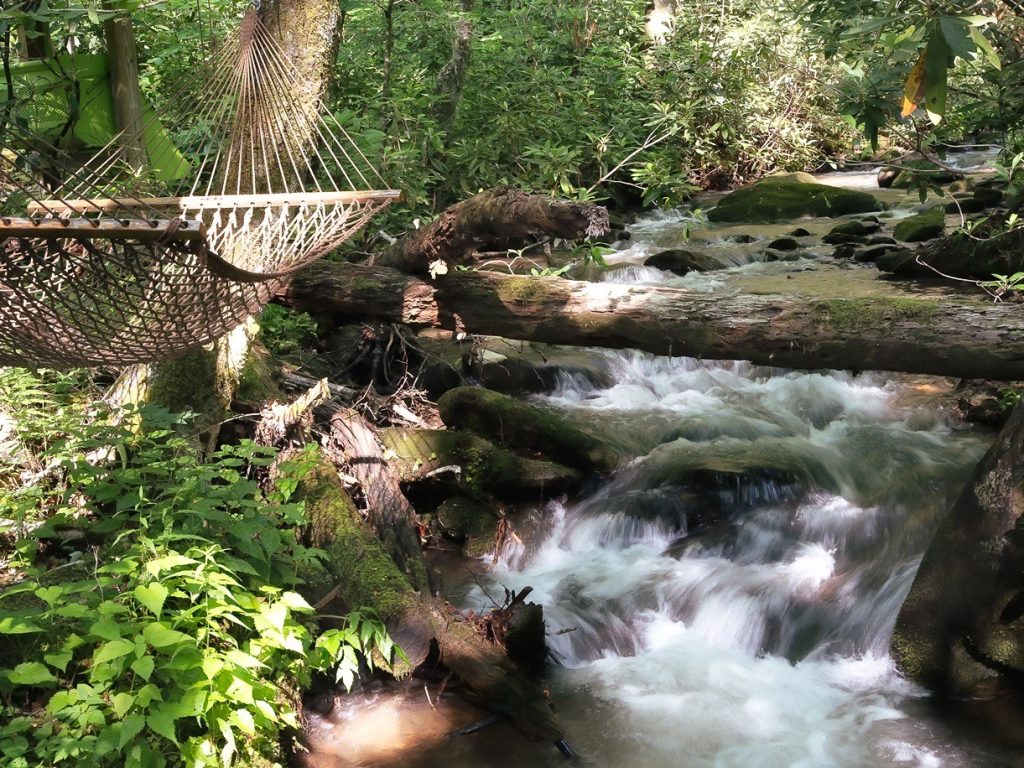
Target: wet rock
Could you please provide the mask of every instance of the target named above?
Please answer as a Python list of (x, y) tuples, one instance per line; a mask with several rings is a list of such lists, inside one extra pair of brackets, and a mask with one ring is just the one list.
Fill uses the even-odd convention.
[(707, 216), (713, 222), (771, 222), (808, 216), (836, 216), (882, 210), (884, 205), (869, 193), (812, 183), (814, 178), (804, 174), (768, 177), (748, 187), (739, 189), (725, 196)]
[(805, 247), (795, 239), (791, 237), (782, 237), (776, 239), (769, 243), (768, 248), (780, 251), (793, 251)]
[(730, 236), (726, 240), (727, 242), (739, 244), (749, 244), (757, 241), (759, 239), (749, 234), (739, 234)]
[[(923, 182), (931, 184), (947, 184), (964, 179), (964, 174), (949, 170), (936, 165), (932, 162), (921, 158), (905, 159), (900, 161), (901, 169), (885, 169), (897, 171), (887, 186), (896, 188), (909, 188)], [(881, 182), (882, 175), (880, 171), (879, 178), (879, 187), (883, 186)]]
[(791, 251), (787, 251), (765, 250), (762, 255), (762, 261), (770, 263), (784, 261), (796, 261), (802, 258), (801, 254)]
[(875, 262), (880, 257), (890, 252), (903, 250), (900, 246), (892, 244), (881, 244), (857, 251), (853, 257), (855, 261), (863, 263)]
[(501, 518), (495, 506), (481, 500), (461, 495), (457, 495), (446, 500), (436, 509), (435, 518), (449, 536), (463, 543), (465, 554), (470, 557), (482, 557), (494, 547)]
[(993, 274), (1013, 274), (1024, 269), (1024, 230), (1012, 230), (981, 241), (958, 233), (929, 244), (917, 251), (897, 251), (879, 257), (876, 264), (880, 270), (897, 274), (934, 277), (935, 272), (917, 261), (920, 260), (949, 276), (978, 279), (991, 279)]
[(1000, 205), (1003, 201), (1004, 197), (1004, 192), (1000, 188), (989, 186), (979, 186), (974, 190), (973, 197), (986, 207), (992, 207)]
[(856, 246), (852, 244), (844, 244), (836, 247), (832, 254), (832, 257), (838, 259), (846, 259), (853, 258), (857, 252)]
[(878, 245), (889, 244), (894, 245), (898, 242), (894, 238), (882, 235), (877, 235), (870, 238), (866, 241), (866, 245)]
[(896, 240), (902, 242), (920, 242), (940, 237), (944, 232), (944, 211), (940, 208), (934, 208), (925, 212), (911, 216), (900, 221), (894, 226), (893, 235)]
[(680, 275), (684, 275), (692, 271), (703, 272), (721, 269), (723, 265), (714, 258), (702, 253), (690, 251), (683, 249), (669, 249), (653, 255), (645, 260), (644, 265), (672, 272)]
[(866, 237), (859, 235), (839, 233), (830, 233), (825, 235), (822, 239), (825, 244), (836, 245), (841, 245), (848, 244), (855, 245), (864, 244), (866, 241)]
[(608, 472), (618, 463), (614, 454), (603, 442), (583, 432), (560, 416), (487, 389), (472, 387), (459, 387), (446, 393), (437, 401), (442, 421), (451, 428), (471, 431), (512, 449), (540, 452), (572, 467), (586, 471)]
[(883, 167), (878, 170), (876, 177), (876, 182), (879, 188), (887, 189), (892, 187), (894, 182), (900, 173), (900, 169), (892, 167)]
[(880, 229), (880, 225), (877, 220), (861, 219), (863, 220), (851, 220), (842, 222), (833, 227), (828, 234), (831, 235), (841, 234), (845, 235), (866, 236), (874, 234)]
[(788, 237), (808, 237), (812, 235), (812, 233), (806, 229), (801, 227), (799, 227), (788, 233)]
[(985, 203), (972, 196), (962, 198), (958, 198), (944, 206), (945, 213), (954, 214), (969, 214), (978, 213), (984, 210), (988, 207)]

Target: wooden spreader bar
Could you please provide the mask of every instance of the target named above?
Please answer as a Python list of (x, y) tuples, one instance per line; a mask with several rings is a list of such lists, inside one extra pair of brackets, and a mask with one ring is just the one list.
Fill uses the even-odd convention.
[(179, 210), (203, 210), (260, 207), (268, 207), (399, 201), (403, 193), (398, 190), (366, 190), (360, 191), (304, 192), (267, 194), (136, 198), (109, 198), (35, 201), (28, 205), (28, 212), (34, 215), (71, 212), (88, 213), (131, 211), (146, 207), (153, 208), (171, 208)]
[(201, 241), (205, 236), (205, 225), (195, 221), (159, 219), (144, 220), (140, 219), (59, 219), (55, 218), (39, 219), (0, 217), (0, 240), (12, 238), (81, 239), (128, 240), (154, 242), (169, 239), (179, 241)]

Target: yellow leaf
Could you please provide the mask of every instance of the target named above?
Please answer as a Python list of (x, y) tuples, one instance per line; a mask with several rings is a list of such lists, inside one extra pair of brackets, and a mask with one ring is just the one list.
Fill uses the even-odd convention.
[(912, 114), (924, 97), (925, 84), (924, 86), (926, 54), (923, 50), (918, 60), (907, 79), (904, 91), (901, 117), (905, 118)]

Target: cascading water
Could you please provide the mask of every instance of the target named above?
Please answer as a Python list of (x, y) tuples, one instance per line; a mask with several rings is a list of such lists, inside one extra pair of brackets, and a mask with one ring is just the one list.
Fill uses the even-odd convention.
[[(897, 675), (887, 647), (898, 612), (928, 541), (985, 448), (988, 438), (953, 425), (939, 406), (946, 382), (882, 374), (795, 373), (742, 363), (713, 363), (628, 352), (573, 350), (573, 367), (585, 357), (591, 376), (564, 374), (557, 389), (535, 399), (607, 440), (623, 456), (619, 471), (575, 503), (552, 502), (516, 517), (517, 537), (508, 537), (493, 566), (488, 558), (461, 601), (465, 607), (486, 611), (502, 589), (534, 588), (530, 599), (544, 606), (552, 658), (548, 682), (567, 739), (593, 768), (850, 768), (866, 766), (972, 768), (1022, 765), (1013, 748), (975, 741), (935, 714), (924, 695)], [(827, 261), (828, 248), (812, 242), (796, 262), (757, 263), (766, 239), (785, 235), (796, 224), (705, 228), (686, 216), (658, 215), (631, 227), (635, 241), (609, 259), (613, 270), (594, 279), (674, 284), (712, 293), (747, 290), (751, 281), (784, 280), (787, 288), (841, 280), (851, 290), (887, 291), (867, 269)], [(551, 744), (530, 745), (507, 728), (495, 727), (401, 760), (404, 766), (562, 766), (565, 760)], [(697, 246), (731, 268), (681, 277), (642, 265), (653, 245), (675, 245), (684, 226), (705, 241)], [(801, 220), (800, 226), (821, 235), (834, 220)], [(732, 235), (753, 232), (759, 244)]]
[[(533, 599), (545, 606), (551, 651), (562, 666), (552, 680), (568, 737), (594, 766), (767, 766), (968, 765), (920, 720), (910, 719), (898, 707), (915, 692), (895, 674), (887, 655), (888, 638), (930, 533), (984, 446), (976, 438), (953, 431), (935, 411), (905, 401), (908, 385), (871, 375), (785, 373), (743, 364), (713, 364), (628, 353), (599, 353), (613, 371), (616, 384), (603, 390), (573, 378), (544, 400), (606, 436), (631, 459), (606, 486), (574, 506), (552, 503), (536, 512), (534, 531), (507, 545), (487, 580), (513, 588), (533, 586)], [(476, 588), (468, 599), (479, 609), (488, 606), (484, 590)]]

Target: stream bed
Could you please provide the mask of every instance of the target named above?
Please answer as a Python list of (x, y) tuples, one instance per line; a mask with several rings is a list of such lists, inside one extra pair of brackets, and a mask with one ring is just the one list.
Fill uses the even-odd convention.
[[(533, 398), (607, 440), (623, 458), (618, 472), (572, 502), (554, 501), (520, 511), (514, 537), (492, 558), (455, 565), (447, 577), (449, 599), (462, 607), (485, 611), (507, 589), (534, 588), (530, 599), (544, 606), (552, 658), (546, 681), (566, 736), (583, 765), (595, 768), (814, 768), (867, 766), (968, 768), (1024, 766), (1024, 722), (1018, 702), (1000, 700), (936, 703), (897, 674), (887, 651), (893, 625), (928, 541), (992, 436), (959, 423), (952, 414), (954, 380), (875, 373), (799, 373), (736, 362), (708, 362), (631, 352), (574, 349), (564, 355), (600, 376), (562, 375), (555, 388)], [(788, 289), (815, 295), (840, 281), (856, 296), (903, 290), (879, 281), (873, 266), (837, 263), (819, 242), (793, 261), (758, 262), (758, 243), (736, 244), (727, 238), (742, 232), (763, 240), (785, 234), (798, 224), (707, 226), (687, 212), (654, 215), (630, 227), (633, 238), (608, 260), (614, 269), (594, 279), (676, 285), (712, 293)], [(321, 754), (317, 766), (560, 766), (569, 764), (553, 745), (529, 742), (501, 723), (460, 739), (422, 738), (400, 753), (344, 759)], [(680, 277), (641, 265), (647, 253), (680, 243), (684, 227), (692, 242), (733, 266), (722, 271)], [(450, 728), (481, 718), (452, 702), (434, 702), (417, 695), (395, 722), (446, 716)], [(835, 223), (834, 219), (800, 220), (799, 224), (818, 237)], [(909, 210), (917, 201), (900, 192), (882, 197)], [(829, 183), (858, 184), (855, 176), (834, 174)]]

